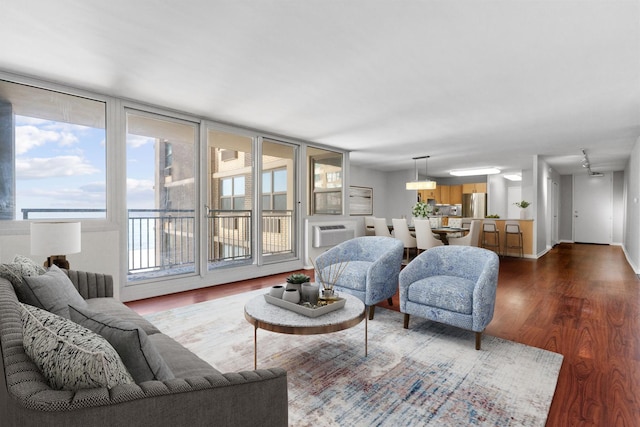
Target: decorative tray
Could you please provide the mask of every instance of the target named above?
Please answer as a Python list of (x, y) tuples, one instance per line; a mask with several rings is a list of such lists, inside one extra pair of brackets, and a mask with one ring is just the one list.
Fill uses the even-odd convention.
[(346, 299), (338, 297), (335, 301), (329, 304), (315, 308), (306, 307), (300, 304), (296, 304), (279, 298), (274, 297), (268, 294), (264, 295), (266, 302), (306, 316), (314, 318), (339, 309), (345, 307)]

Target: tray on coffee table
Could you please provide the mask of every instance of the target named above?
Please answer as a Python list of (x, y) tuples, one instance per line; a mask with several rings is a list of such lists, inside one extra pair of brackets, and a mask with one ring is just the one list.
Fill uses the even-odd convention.
[(266, 302), (295, 312), (309, 317), (317, 317), (344, 307), (346, 302), (346, 299), (338, 297), (332, 303), (314, 308), (307, 307), (300, 304), (296, 304), (279, 298), (274, 297), (266, 293), (264, 296)]

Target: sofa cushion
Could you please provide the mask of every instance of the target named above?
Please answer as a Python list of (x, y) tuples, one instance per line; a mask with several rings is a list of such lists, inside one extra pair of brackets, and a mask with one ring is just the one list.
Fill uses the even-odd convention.
[(475, 285), (473, 281), (459, 277), (442, 275), (428, 277), (417, 281), (411, 284), (408, 291), (408, 301), (415, 302), (424, 305), (435, 307), (463, 314), (471, 314), (473, 303), (473, 293)]
[(53, 264), (45, 274), (37, 276), (24, 276), (23, 296), (21, 302), (38, 307), (66, 318), (69, 318), (69, 311), (68, 306), (73, 305), (77, 307), (87, 307), (86, 303), (66, 274)]
[(0, 277), (5, 278), (11, 282), (15, 290), (18, 297), (22, 299), (22, 287), (24, 283), (23, 277), (28, 276), (37, 276), (45, 273), (46, 271), (43, 267), (37, 264), (32, 260), (24, 256), (16, 255), (14, 258), (12, 263), (4, 264), (0, 264)]
[(141, 328), (130, 322), (101, 313), (92, 311), (82, 307), (69, 306), (71, 320), (99, 334), (106, 339), (118, 353), (136, 383), (153, 380), (166, 380), (174, 378), (173, 374), (145, 333)]
[(72, 390), (101, 387), (113, 388), (115, 385), (133, 383), (133, 379), (122, 362), (118, 354), (106, 340), (97, 334), (69, 320), (30, 305), (22, 304), (21, 318), (23, 327), (23, 342), (26, 353), (39, 368), (53, 389)]
[(216, 369), (173, 339), (166, 335), (162, 334), (149, 335), (149, 338), (157, 349), (177, 379), (178, 378), (185, 378), (210, 375), (216, 375), (221, 373)]
[(86, 300), (87, 308), (92, 311), (102, 313), (119, 319), (128, 321), (142, 328), (148, 336), (149, 335), (160, 333), (157, 327), (115, 298), (109, 297), (101, 297), (99, 298), (91, 298)]

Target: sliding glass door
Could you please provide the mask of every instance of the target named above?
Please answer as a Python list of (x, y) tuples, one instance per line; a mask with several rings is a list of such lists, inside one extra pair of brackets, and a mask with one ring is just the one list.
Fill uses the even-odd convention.
[(195, 272), (198, 258), (196, 251), (196, 228), (195, 151), (198, 135), (198, 124), (139, 111), (128, 110), (126, 114), (126, 153), (127, 167), (128, 281), (145, 280)]
[(206, 203), (207, 253), (208, 271), (221, 267), (251, 263), (254, 257), (253, 244), (253, 182), (254, 137), (213, 129), (208, 129), (207, 134), (207, 199)]
[(297, 147), (289, 144), (271, 140), (263, 140), (262, 144), (261, 179), (261, 251), (264, 261), (268, 262), (295, 256), (296, 218), (296, 167)]

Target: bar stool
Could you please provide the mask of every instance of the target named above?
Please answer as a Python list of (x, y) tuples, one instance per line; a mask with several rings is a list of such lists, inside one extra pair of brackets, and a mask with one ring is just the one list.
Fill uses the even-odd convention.
[(495, 221), (491, 220), (486, 220), (483, 222), (482, 237), (482, 247), (487, 249), (494, 250), (498, 254), (500, 254), (500, 243), (499, 232), (496, 226)]
[[(508, 256), (509, 249), (518, 249), (520, 258), (524, 258), (523, 249), (523, 234), (519, 227), (519, 223), (515, 222), (511, 222), (507, 221), (505, 224), (505, 230), (504, 253), (505, 256)], [(517, 244), (513, 243), (509, 245), (509, 235), (517, 237)], [(514, 238), (511, 239), (513, 242)]]

